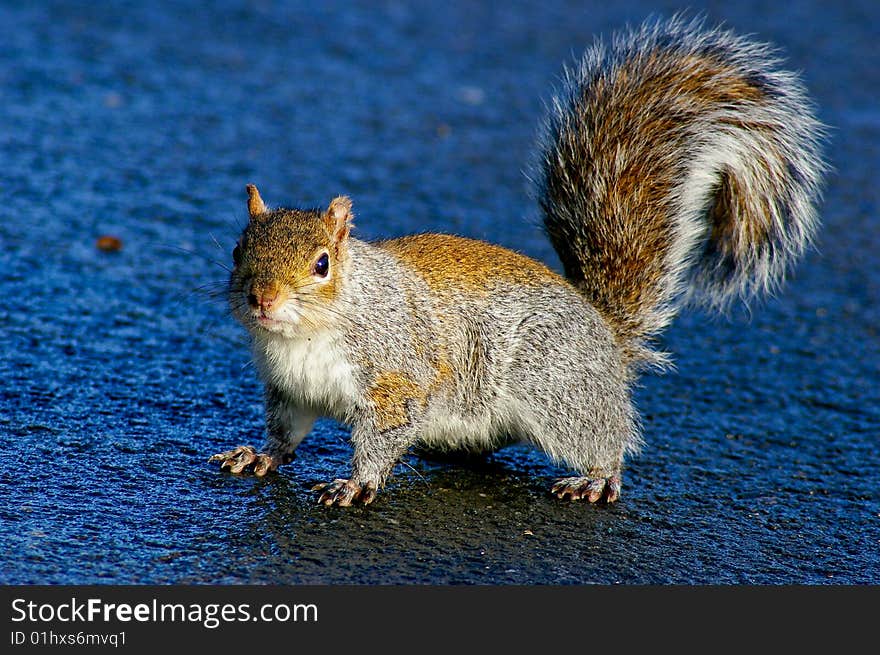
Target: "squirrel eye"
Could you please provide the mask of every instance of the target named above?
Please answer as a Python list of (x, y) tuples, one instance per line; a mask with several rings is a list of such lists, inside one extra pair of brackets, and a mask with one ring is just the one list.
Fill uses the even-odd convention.
[(237, 244), (232, 251), (232, 255), (233, 261), (236, 266), (240, 264), (241, 260), (241, 247)]
[(316, 261), (313, 268), (314, 274), (315, 274), (321, 277), (325, 277), (329, 270), (329, 257), (327, 253), (323, 253)]

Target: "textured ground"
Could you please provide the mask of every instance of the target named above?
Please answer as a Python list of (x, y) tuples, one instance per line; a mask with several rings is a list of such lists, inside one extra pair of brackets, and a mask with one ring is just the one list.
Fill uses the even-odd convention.
[[(829, 153), (836, 170), (828, 182), (819, 243), (778, 298), (724, 320), (688, 312), (668, 332), (663, 345), (676, 354), (677, 373), (645, 377), (638, 394), (648, 446), (628, 467), (622, 500), (611, 508), (557, 502), (546, 490), (557, 471), (539, 454), (516, 448), (467, 466), (410, 459), (373, 506), (343, 510), (315, 507), (310, 485), (345, 473), (349, 452), (344, 428), (325, 420), (304, 443), (294, 464), (268, 480), (238, 479), (205, 462), (212, 452), (261, 438), (260, 392), (241, 333), (209, 291), (221, 289), (239, 225), (246, 219), (243, 185), (256, 181), (270, 204), (324, 205), (339, 192), (353, 196), (361, 237), (438, 229), (495, 241), (559, 265), (538, 229), (523, 175), (541, 109), (562, 63), (601, 33), (656, 12), (667, 15), (679, 6), (671, 2), (543, 3), (322, 3), (321, 10), (280, 2), (159, 3), (2, 3), (0, 51), (0, 245), (0, 583), (239, 583), (880, 583), (880, 287), (877, 171), (880, 167), (880, 53), (875, 35), (880, 13), (876, 2), (816, 2), (688, 3), (729, 26), (781, 45), (819, 103), (821, 119), (833, 127)], [(101, 252), (94, 241), (107, 233), (123, 240), (121, 252)]]

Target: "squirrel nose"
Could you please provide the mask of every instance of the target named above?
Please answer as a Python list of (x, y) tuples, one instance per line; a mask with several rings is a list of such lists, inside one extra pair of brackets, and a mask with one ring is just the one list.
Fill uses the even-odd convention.
[(277, 286), (272, 286), (264, 289), (252, 288), (247, 298), (249, 304), (255, 309), (259, 308), (263, 311), (269, 311), (279, 298), (279, 290)]

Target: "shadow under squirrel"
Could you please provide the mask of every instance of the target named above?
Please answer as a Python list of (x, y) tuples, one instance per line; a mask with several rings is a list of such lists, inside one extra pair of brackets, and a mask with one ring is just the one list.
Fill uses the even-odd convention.
[(235, 473), (263, 475), (288, 461), (319, 415), (351, 424), (353, 453), (351, 476), (315, 487), (325, 505), (372, 502), (401, 456), (412, 447), (443, 451), (490, 451), (519, 440), (530, 443), (576, 472), (551, 486), (558, 498), (615, 501), (620, 496), (623, 459), (641, 446), (640, 427), (630, 390), (641, 369), (666, 366), (668, 359), (651, 344), (684, 303), (695, 302), (714, 308), (775, 289), (811, 240), (818, 224), (815, 208), (825, 167), (820, 147), (824, 131), (797, 76), (782, 69), (772, 49), (728, 32), (675, 18), (616, 35), (609, 47), (598, 41), (575, 67), (566, 70), (562, 89), (550, 102), (533, 177), (546, 231), (563, 264), (565, 278), (536, 261), (496, 245), (449, 235), (425, 234), (369, 243), (351, 237), (352, 202), (342, 195), (325, 210), (268, 209), (253, 184), (247, 187), (250, 220), (234, 250), (228, 298), (234, 315), (251, 333), (255, 363), (264, 384), (268, 437), (265, 453), (246, 445), (210, 458)]

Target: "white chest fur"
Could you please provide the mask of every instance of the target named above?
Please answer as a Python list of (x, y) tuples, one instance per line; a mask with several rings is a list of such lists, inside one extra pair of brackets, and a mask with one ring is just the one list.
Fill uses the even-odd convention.
[(339, 344), (339, 336), (329, 332), (321, 332), (308, 337), (288, 338), (278, 335), (261, 336), (254, 341), (255, 360), (264, 380), (286, 393), (293, 402), (318, 409), (320, 413), (340, 418), (350, 413), (357, 401), (358, 395), (354, 369)]

